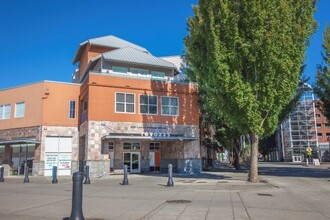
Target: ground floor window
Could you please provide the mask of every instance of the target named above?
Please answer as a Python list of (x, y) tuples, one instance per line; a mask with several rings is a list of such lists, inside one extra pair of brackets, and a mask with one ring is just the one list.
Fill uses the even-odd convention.
[(149, 168), (150, 172), (160, 172), (160, 143), (156, 142), (154, 143), (150, 143), (149, 146)]

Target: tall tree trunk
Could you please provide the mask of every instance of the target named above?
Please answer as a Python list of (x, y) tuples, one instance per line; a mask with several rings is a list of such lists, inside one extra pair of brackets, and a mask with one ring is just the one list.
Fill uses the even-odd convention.
[(257, 134), (252, 134), (250, 135), (251, 145), (251, 154), (250, 169), (249, 176), (248, 180), (251, 182), (257, 182), (259, 181), (258, 176), (258, 146), (259, 138)]
[(237, 169), (235, 170), (239, 170), (240, 168), (240, 141), (236, 138), (232, 141), (234, 142), (233, 145), (234, 143), (233, 147), (234, 159), (234, 167)]

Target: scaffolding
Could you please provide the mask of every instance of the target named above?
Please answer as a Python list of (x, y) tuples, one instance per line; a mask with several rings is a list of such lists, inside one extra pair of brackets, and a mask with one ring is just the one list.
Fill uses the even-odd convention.
[(303, 92), (301, 97), (292, 113), (290, 114), (288, 120), (281, 124), (282, 136), (283, 158), (285, 161), (300, 162), (306, 160), (306, 148), (310, 146), (313, 150), (313, 152), (317, 154), (318, 150), (318, 145), (316, 125), (314, 95), (312, 87), (308, 84), (304, 84), (304, 85), (298, 88)]

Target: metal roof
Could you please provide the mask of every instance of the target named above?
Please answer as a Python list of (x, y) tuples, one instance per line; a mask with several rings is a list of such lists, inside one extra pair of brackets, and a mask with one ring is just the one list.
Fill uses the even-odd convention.
[(126, 48), (119, 49), (103, 53), (102, 56), (105, 60), (113, 61), (130, 63), (146, 65), (152, 66), (163, 67), (167, 68), (176, 69), (176, 66), (172, 63), (156, 57), (152, 55), (149, 53), (143, 52), (134, 48), (130, 47), (126, 47)]
[(102, 46), (112, 48), (120, 48), (131, 47), (141, 51), (148, 52), (145, 48), (142, 47), (125, 40), (122, 39), (111, 35), (108, 36), (106, 36), (90, 39), (86, 41), (85, 41), (79, 45), (78, 50), (77, 50), (73, 60), (73, 63), (75, 63), (79, 61), (85, 47), (88, 43), (92, 45)]

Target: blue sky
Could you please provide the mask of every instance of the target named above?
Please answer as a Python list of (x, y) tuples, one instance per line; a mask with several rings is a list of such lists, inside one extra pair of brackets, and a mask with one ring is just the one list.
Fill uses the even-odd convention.
[[(72, 63), (72, 59), (79, 44), (88, 39), (108, 35), (114, 35), (144, 47), (156, 56), (181, 55), (183, 50), (183, 39), (187, 34), (186, 22), (188, 17), (193, 15), (191, 7), (198, 0), (100, 0), (96, 1), (74, 0), (59, 0), (55, 1), (35, 0), (28, 1), (20, 0), (0, 0), (0, 25), (1, 29), (0, 40), (0, 89), (6, 88), (43, 80), (65, 81), (69, 83), (75, 67)], [(326, 23), (330, 23), (330, 0), (320, 0), (318, 4), (318, 10), (315, 16), (319, 24), (319, 28), (311, 40), (311, 44), (307, 52), (307, 62), (306, 75), (311, 77), (310, 83), (314, 81), (315, 69), (316, 65), (321, 62), (321, 55), (322, 34)]]

